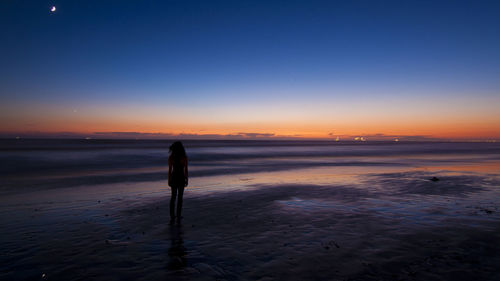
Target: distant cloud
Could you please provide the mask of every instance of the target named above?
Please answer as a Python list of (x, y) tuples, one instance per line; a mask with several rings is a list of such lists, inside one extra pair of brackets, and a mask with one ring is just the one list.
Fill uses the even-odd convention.
[(238, 135), (251, 138), (255, 138), (262, 137), (266, 138), (276, 136), (274, 133), (250, 133), (240, 132), (236, 135)]
[(182, 133), (180, 134), (175, 135), (175, 137), (182, 139), (222, 139), (227, 138), (233, 136), (233, 135), (214, 134), (195, 134), (189, 133), (191, 134)]
[(177, 135), (178, 137), (183, 138), (209, 139), (249, 139), (264, 138), (283, 137), (281, 136), (277, 136), (276, 134), (272, 133), (257, 133), (241, 132), (237, 132), (239, 133), (231, 134), (181, 134)]
[(400, 141), (433, 141), (444, 140), (442, 139), (441, 139), (425, 135), (390, 135), (379, 133), (375, 134), (362, 135), (365, 139), (370, 140), (393, 140), (397, 139)]
[(440, 138), (436, 138), (431, 136), (423, 135), (390, 135), (381, 133), (371, 134), (347, 135), (336, 134), (332, 132), (327, 135), (333, 138), (339, 137), (340, 140), (353, 140), (358, 139), (358, 140), (362, 138), (367, 141), (390, 141), (398, 139), (400, 141), (441, 141), (446, 139)]
[(92, 135), (101, 137), (122, 138), (161, 138), (170, 137), (174, 135), (170, 133), (151, 133), (131, 132), (96, 132)]

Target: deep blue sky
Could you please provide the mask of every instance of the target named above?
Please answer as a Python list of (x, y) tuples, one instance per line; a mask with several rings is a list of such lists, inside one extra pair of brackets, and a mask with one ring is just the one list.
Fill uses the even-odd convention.
[[(1, 44), (0, 49), (0, 91), (2, 104), (16, 106), (27, 103), (55, 103), (68, 106), (105, 104), (134, 105), (143, 108), (163, 104), (183, 109), (185, 114), (200, 107), (237, 106), (280, 101), (296, 104), (310, 101), (355, 103), (360, 98), (367, 100), (397, 99), (407, 106), (419, 99), (470, 99), (474, 96), (489, 101), (498, 97), (500, 85), (500, 1), (174, 1), (77, 0), (55, 1), (33, 1), (5, 0), (0, 3)], [(58, 7), (56, 13), (48, 12), (51, 5)], [(241, 117), (242, 122), (253, 118)]]

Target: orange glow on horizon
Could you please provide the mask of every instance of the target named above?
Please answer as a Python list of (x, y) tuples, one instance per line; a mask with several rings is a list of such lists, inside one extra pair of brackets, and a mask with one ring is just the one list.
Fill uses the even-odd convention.
[(0, 134), (57, 134), (63, 132), (92, 135), (98, 132), (130, 132), (178, 135), (187, 134), (196, 136), (211, 135), (233, 135), (244, 133), (270, 134), (274, 137), (284, 137), (333, 139), (340, 135), (341, 139), (363, 135), (368, 141), (381, 134), (388, 138), (417, 136), (431, 138), (456, 139), (500, 139), (500, 117), (496, 112), (494, 99), (481, 111), (476, 109), (467, 111), (461, 107), (440, 109), (439, 104), (429, 109), (422, 106), (403, 108), (393, 105), (386, 108), (381, 105), (360, 107), (355, 110), (338, 103), (336, 107), (304, 105), (300, 106), (280, 104), (279, 111), (270, 107), (249, 106), (212, 108), (202, 107), (185, 108), (178, 106), (167, 106), (161, 105), (145, 107), (120, 104), (101, 104), (97, 106), (90, 105), (77, 107), (49, 104), (18, 104), (7, 106), (0, 106)]
[(388, 124), (377, 126), (329, 126), (325, 127), (317, 125), (316, 126), (304, 124), (244, 124), (240, 126), (232, 124), (227, 124), (207, 126), (191, 124), (167, 124), (159, 122), (151, 124), (127, 123), (114, 121), (103, 122), (84, 120), (73, 120), (69, 126), (66, 122), (51, 122), (33, 129), (27, 128), (20, 130), (16, 129), (12, 126), (2, 126), (1, 133), (28, 133), (51, 134), (57, 135), (62, 132), (68, 132), (83, 135), (87, 134), (119, 132), (131, 132), (148, 134), (189, 135), (197, 136), (210, 135), (218, 135), (222, 137), (228, 135), (235, 135), (243, 133), (269, 134), (275, 138), (280, 137), (322, 139), (333, 139), (339, 135), (342, 141), (357, 136), (364, 136), (369, 140), (377, 137), (376, 135), (399, 137), (421, 136), (431, 138), (456, 139), (500, 139), (500, 131), (492, 124), (483, 124), (479, 126), (472, 124), (463, 124), (452, 126), (445, 124), (414, 124), (409, 128), (403, 128)]

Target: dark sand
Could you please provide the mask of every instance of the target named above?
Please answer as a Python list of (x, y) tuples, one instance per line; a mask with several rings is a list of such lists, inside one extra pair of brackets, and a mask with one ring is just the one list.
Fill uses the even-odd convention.
[[(181, 226), (168, 227), (156, 213), (166, 213), (166, 201), (149, 205), (147, 209), (135, 209), (127, 212), (132, 218), (126, 223), (133, 234), (152, 229), (151, 236), (158, 239), (168, 236), (170, 241), (166, 263), (173, 270), (166, 275), (187, 278), (271, 280), (456, 280), (498, 280), (500, 259), (499, 249), (500, 233), (496, 201), (491, 201), (488, 207), (468, 206), (459, 198), (465, 195), (463, 191), (456, 191), (458, 187), (451, 187), (458, 197), (443, 198), (443, 202), (428, 202), (419, 196), (410, 196), (406, 190), (383, 192), (355, 189), (347, 186), (272, 186), (246, 192), (219, 194), (209, 198), (190, 198), (185, 214), (186, 218)], [(417, 194), (431, 186), (432, 182), (422, 182)], [(407, 199), (402, 199), (401, 194), (405, 192)]]
[[(500, 233), (499, 180), (495, 175), (414, 172), (384, 173), (361, 176), (352, 184), (313, 185), (297, 184), (250, 185), (244, 190), (234, 191), (204, 192), (195, 188), (186, 190), (184, 217), (181, 225), (168, 225), (168, 189), (145, 187), (138, 184), (129, 185), (127, 195), (117, 198), (111, 188), (87, 190), (85, 194), (60, 194), (56, 203), (51, 201), (52, 196), (18, 195), (2, 202), (2, 233), (1, 280), (500, 280)], [(434, 183), (428, 179), (436, 175), (440, 180)], [(30, 198), (20, 205), (23, 198)]]

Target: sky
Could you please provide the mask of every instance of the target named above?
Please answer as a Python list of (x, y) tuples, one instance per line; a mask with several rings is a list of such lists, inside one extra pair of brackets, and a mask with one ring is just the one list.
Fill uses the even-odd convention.
[(234, 1), (64, 0), (2, 0), (0, 8), (0, 136), (62, 136), (125, 137), (130, 136), (204, 138), (346, 138), (361, 136), (368, 138), (500, 140), (500, 1)]

